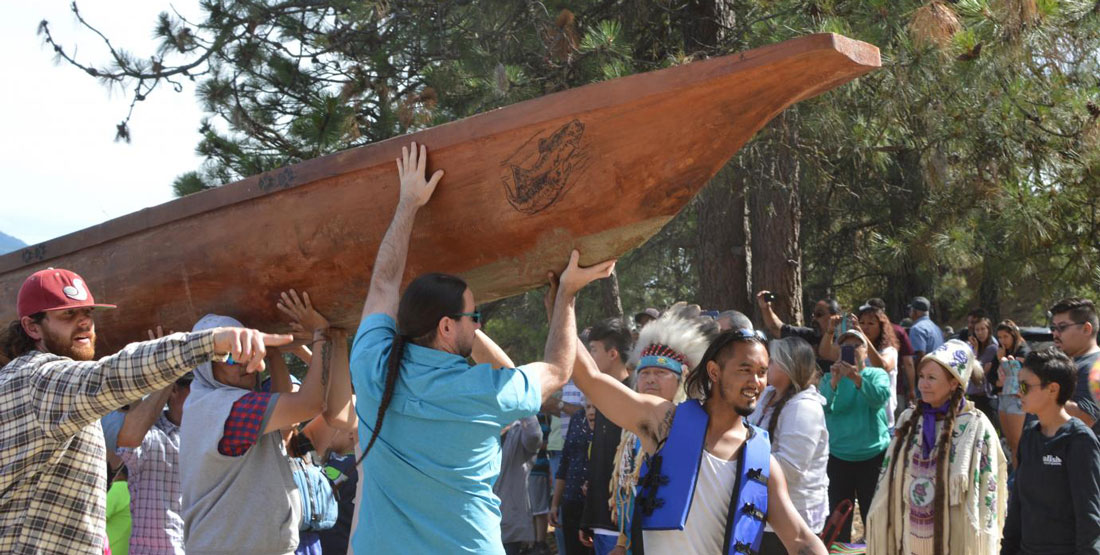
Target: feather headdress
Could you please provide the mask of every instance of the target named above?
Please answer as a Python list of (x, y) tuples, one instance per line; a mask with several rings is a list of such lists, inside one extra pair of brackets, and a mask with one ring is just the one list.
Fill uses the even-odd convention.
[(668, 309), (656, 320), (646, 325), (640, 332), (631, 357), (631, 364), (637, 369), (654, 366), (659, 366), (680, 374), (684, 365), (690, 368), (698, 364), (712, 340), (718, 333), (718, 325), (713, 319), (703, 315), (700, 306), (679, 302)]

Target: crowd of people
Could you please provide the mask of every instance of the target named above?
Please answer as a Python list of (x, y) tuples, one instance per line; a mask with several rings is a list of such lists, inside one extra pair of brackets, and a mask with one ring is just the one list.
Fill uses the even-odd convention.
[[(288, 290), (273, 300), (294, 334), (265, 334), (227, 315), (207, 314), (185, 333), (166, 333), (150, 322), (149, 339), (97, 360), (95, 311), (117, 308), (96, 302), (87, 283), (75, 272), (51, 268), (29, 275), (16, 298), (18, 318), (7, 327), (0, 346), (10, 362), (0, 369), (0, 553), (282, 553), (703, 554), (824, 554), (830, 549), (885, 554), (1100, 554), (1099, 320), (1092, 300), (1065, 298), (1050, 307), (1052, 346), (1029, 345), (1018, 325), (973, 310), (960, 334), (947, 333), (931, 319), (932, 302), (922, 296), (910, 300), (908, 321), (893, 323), (881, 298), (847, 311), (833, 299), (816, 302), (809, 327), (789, 325), (776, 316), (768, 290), (756, 295), (762, 328), (738, 311), (711, 312), (686, 302), (577, 327), (574, 306), (577, 291), (612, 272), (614, 260), (582, 268), (575, 250), (562, 272), (548, 274), (545, 305), (549, 327), (542, 360), (519, 365), (481, 330), (474, 294), (460, 277), (435, 273), (417, 276), (401, 291), (412, 226), (444, 174), (425, 175), (427, 150), (414, 144), (398, 158), (399, 202), (376, 257), (358, 331), (333, 327), (306, 292)], [(291, 375), (284, 357), (295, 357), (307, 369), (301, 381)]]

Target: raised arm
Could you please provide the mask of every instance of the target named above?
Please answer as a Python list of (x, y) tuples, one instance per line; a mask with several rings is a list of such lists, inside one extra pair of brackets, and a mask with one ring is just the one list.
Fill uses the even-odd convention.
[(764, 298), (770, 291), (762, 290), (756, 294), (757, 301), (762, 317), (765, 329), (774, 338), (780, 338), (783, 323), (775, 313), (770, 303)]
[(507, 368), (515, 368), (515, 364), (505, 351), (488, 336), (479, 329), (475, 331), (475, 338), (471, 354), (471, 358), (478, 364), (487, 363), (491, 365), (494, 369)]
[(129, 410), (125, 412), (125, 416), (121, 427), (118, 432), (117, 447), (134, 448), (140, 446), (146, 434), (155, 423), (161, 414), (173, 390), (174, 383), (164, 388), (148, 395), (143, 399), (131, 403)]
[[(172, 384), (130, 404), (130, 409), (126, 411), (124, 419), (117, 436), (117, 447), (135, 448), (141, 445), (147, 432), (155, 423), (161, 414), (172, 393), (174, 384)], [(150, 340), (157, 340), (165, 335), (161, 326), (157, 326), (156, 331), (151, 330), (147, 331)]]
[(548, 295), (554, 299), (544, 356), (544, 362), (531, 364), (526, 366), (531, 371), (539, 375), (543, 403), (570, 379), (576, 354), (577, 336), (574, 305), (576, 293), (589, 283), (595, 280), (608, 277), (614, 268), (615, 260), (607, 261), (587, 267), (579, 267), (579, 251), (573, 249), (567, 268), (561, 275), (560, 282), (555, 291), (553, 273), (548, 274), (552, 285)]
[(382, 240), (374, 263), (369, 289), (362, 313), (362, 319), (373, 313), (383, 313), (395, 319), (398, 305), (401, 280), (404, 272), (412, 227), (417, 211), (428, 202), (444, 173), (442, 169), (434, 172), (430, 180), (425, 179), (427, 156), (426, 146), (421, 145), (418, 150), (414, 141), (410, 148), (402, 147), (402, 157), (396, 160), (400, 181), (399, 201), (393, 219)]
[(262, 371), (266, 346), (276, 346), (288, 343), (294, 339), (288, 335), (271, 335), (243, 328), (219, 328), (195, 333), (175, 333), (156, 340), (130, 344), (117, 353), (96, 361), (79, 362), (63, 358), (41, 364), (31, 383), (31, 392), (40, 422), (45, 431), (53, 437), (68, 437), (115, 409), (139, 399), (144, 395), (164, 388), (201, 363), (231, 354), (235, 360), (245, 363), (247, 372)]
[(573, 379), (576, 385), (596, 408), (615, 424), (634, 433), (642, 442), (642, 446), (646, 453), (654, 453), (668, 433), (676, 405), (657, 396), (639, 393), (629, 388), (614, 378), (599, 371), (594, 360), (580, 340), (576, 339), (578, 346), (576, 350), (577, 356), (574, 366)]
[(348, 335), (345, 330), (338, 328), (328, 328), (329, 341), (321, 344), (322, 370), (322, 382), (325, 383), (327, 373), (328, 387), (325, 405), (322, 415), (327, 423), (334, 428), (345, 430), (356, 430), (357, 421), (355, 413), (354, 394), (350, 378), (350, 364), (348, 348)]
[(333, 342), (338, 338), (346, 343), (346, 337), (331, 331), (328, 320), (312, 306), (308, 293), (303, 292), (301, 296), (293, 289), (282, 293), (275, 306), (292, 320), (291, 326), (299, 336), (308, 335), (313, 339), (310, 343), (314, 351), (323, 354), (311, 356), (307, 373), (298, 391), (280, 392), (262, 433), (283, 429), (315, 417), (328, 410), (327, 399), (330, 389)]

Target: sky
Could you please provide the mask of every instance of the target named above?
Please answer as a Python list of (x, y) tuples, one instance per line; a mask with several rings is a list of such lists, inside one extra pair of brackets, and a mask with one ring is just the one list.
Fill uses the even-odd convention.
[[(181, 94), (161, 85), (144, 103), (139, 103), (129, 124), (133, 143), (114, 142), (115, 126), (126, 117), (130, 98), (117, 89), (113, 92), (74, 66), (53, 63), (53, 53), (36, 33), (39, 21), (48, 19), (53, 37), (70, 52), (75, 45), (78, 61), (100, 65), (107, 59), (107, 51), (98, 37), (80, 26), (69, 9), (70, 0), (41, 0), (34, 2), (6, 2), (0, 5), (0, 50), (8, 52), (0, 86), (0, 168), (0, 230), (31, 245), (174, 199), (171, 184), (176, 176), (199, 167), (202, 161), (194, 152), (202, 113), (189, 80)], [(156, 51), (152, 31), (158, 13), (174, 7), (186, 17), (198, 17), (198, 0), (81, 0), (77, 1), (82, 15), (119, 46), (146, 58)]]

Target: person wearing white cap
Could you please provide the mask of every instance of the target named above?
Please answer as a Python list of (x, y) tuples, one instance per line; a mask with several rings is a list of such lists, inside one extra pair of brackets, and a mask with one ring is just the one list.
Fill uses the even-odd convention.
[[(824, 407), (826, 424), (829, 435), (829, 457), (827, 466), (829, 503), (833, 511), (846, 500), (859, 503), (860, 514), (867, 514), (875, 491), (875, 483), (890, 437), (886, 413), (888, 400), (892, 394), (889, 377), (884, 369), (867, 365), (868, 339), (857, 329), (849, 329), (838, 337), (841, 358), (832, 365), (820, 382), (821, 392), (826, 401)], [(853, 517), (849, 516), (842, 525), (836, 537), (837, 542), (850, 542)]]
[(906, 553), (938, 555), (953, 553), (987, 555), (998, 554), (1006, 511), (1006, 460), (994, 427), (987, 417), (963, 396), (972, 373), (983, 371), (968, 344), (951, 339), (923, 358), (918, 368), (921, 403), (905, 411), (899, 418), (898, 432), (887, 451), (888, 455), (867, 520), (866, 539), (869, 553)]

